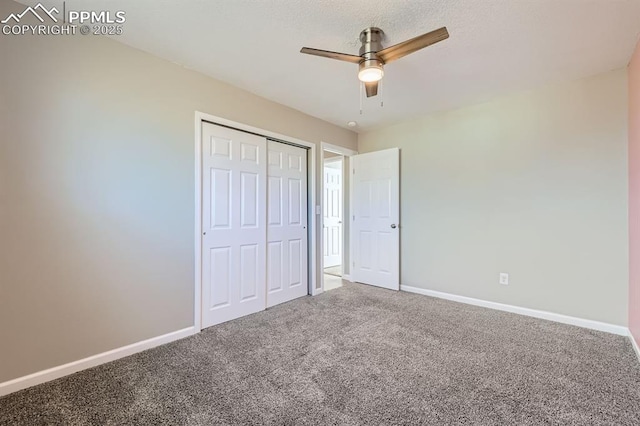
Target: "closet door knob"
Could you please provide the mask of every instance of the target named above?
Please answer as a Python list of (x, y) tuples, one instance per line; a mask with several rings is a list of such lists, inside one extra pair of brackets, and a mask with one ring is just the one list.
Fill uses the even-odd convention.
[(396, 227), (396, 224), (391, 224), (391, 228), (394, 229), (396, 229), (397, 225)]

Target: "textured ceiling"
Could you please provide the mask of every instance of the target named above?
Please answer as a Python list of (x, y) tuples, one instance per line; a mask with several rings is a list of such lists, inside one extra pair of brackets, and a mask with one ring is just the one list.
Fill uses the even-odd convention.
[[(627, 65), (640, 31), (640, 0), (207, 0), (66, 0), (67, 9), (126, 10), (124, 34), (114, 39), (242, 88), (259, 95), (344, 127), (350, 119), (358, 122), (357, 132), (405, 120), (431, 112), (481, 102), (506, 93), (534, 88), (546, 84), (585, 77)], [(364, 114), (359, 113), (360, 96), (356, 65), (299, 54), (300, 47), (305, 46), (358, 54), (358, 33), (367, 26), (379, 26), (387, 34), (387, 46), (446, 25), (451, 35), (449, 39), (386, 66), (381, 96), (364, 100)], [(62, 1), (46, 0), (42, 4), (60, 6)]]

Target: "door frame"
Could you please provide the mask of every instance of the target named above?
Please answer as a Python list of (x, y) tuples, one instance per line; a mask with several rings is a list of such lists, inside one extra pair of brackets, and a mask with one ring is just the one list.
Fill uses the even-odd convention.
[(308, 196), (308, 294), (315, 295), (320, 293), (316, 287), (318, 273), (317, 254), (317, 249), (318, 222), (316, 212), (316, 144), (234, 121), (202, 112), (195, 111), (195, 174), (194, 178), (195, 188), (195, 213), (194, 236), (195, 261), (194, 280), (194, 323), (195, 333), (202, 331), (202, 182), (202, 123), (206, 122), (216, 125), (220, 125), (293, 144), (308, 148), (307, 192)]
[[(349, 184), (346, 188), (344, 184), (345, 180), (344, 177), (350, 173), (351, 163), (349, 160), (349, 168), (345, 168), (345, 163), (344, 159), (342, 164), (343, 180), (343, 189), (342, 193), (343, 201), (343, 212), (342, 243), (342, 265), (344, 269), (347, 251), (350, 259), (352, 258), (351, 239), (349, 241), (349, 247), (346, 251), (344, 246), (345, 238), (345, 224), (349, 223), (349, 235), (351, 231), (350, 213), (349, 209), (352, 201), (352, 180), (349, 175)], [(320, 156), (324, 175), (324, 150), (341, 155), (346, 158), (359, 154), (354, 150), (325, 142), (321, 142), (320, 147), (321, 147)], [(320, 252), (319, 267), (320, 279), (321, 287), (317, 290), (317, 294), (324, 292), (324, 238), (320, 234), (319, 254)], [(323, 226), (324, 197), (320, 196), (318, 200), (320, 216), (320, 226)], [(320, 194), (324, 194), (324, 179), (320, 179)], [(345, 274), (343, 268), (343, 279), (352, 282), (350, 274)], [(348, 194), (349, 204), (345, 203), (345, 194), (348, 189)]]

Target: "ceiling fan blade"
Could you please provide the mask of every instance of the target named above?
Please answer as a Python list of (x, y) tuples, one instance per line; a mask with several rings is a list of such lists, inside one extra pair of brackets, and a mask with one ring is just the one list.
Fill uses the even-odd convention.
[(378, 83), (377, 81), (375, 82), (367, 82), (363, 84), (365, 84), (366, 96), (368, 97), (372, 97), (377, 95), (378, 91)]
[(389, 47), (377, 52), (377, 56), (384, 61), (385, 64), (401, 58), (414, 52), (448, 38), (449, 34), (445, 26), (441, 28)]
[(353, 55), (323, 50), (305, 47), (303, 47), (300, 52), (302, 53), (329, 58), (358, 64), (362, 59), (360, 56)]

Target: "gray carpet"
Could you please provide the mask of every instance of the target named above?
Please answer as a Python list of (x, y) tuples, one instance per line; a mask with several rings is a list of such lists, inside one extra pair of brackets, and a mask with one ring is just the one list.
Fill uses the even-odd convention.
[(82, 424), (142, 425), (279, 424), (288, 425), (431, 424), (516, 425), (539, 424), (578, 425), (640, 425), (640, 365), (627, 338), (422, 296), (348, 283), (342, 287), (313, 298), (306, 297), (245, 318), (205, 330), (201, 334), (27, 390), (0, 399), (0, 425)]

